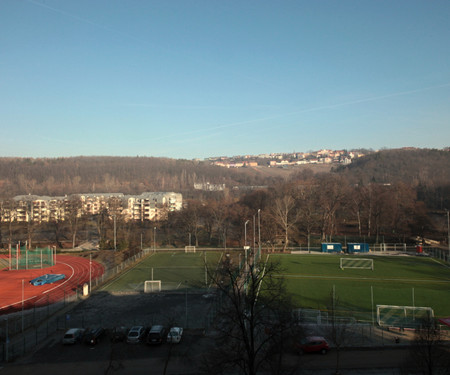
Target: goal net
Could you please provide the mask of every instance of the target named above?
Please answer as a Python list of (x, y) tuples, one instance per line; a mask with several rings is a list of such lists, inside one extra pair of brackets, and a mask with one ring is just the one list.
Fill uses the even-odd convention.
[(343, 270), (346, 268), (353, 269), (367, 269), (374, 270), (374, 264), (373, 259), (361, 258), (340, 258), (340, 269)]
[(377, 322), (380, 326), (397, 327), (403, 327), (414, 328), (421, 325), (423, 321), (434, 317), (434, 312), (432, 308), (428, 307), (401, 306), (389, 305), (377, 305)]
[(185, 253), (195, 253), (196, 251), (196, 247), (194, 246), (185, 246)]
[(144, 282), (144, 293), (148, 293), (159, 292), (161, 291), (161, 280), (152, 280), (150, 281), (148, 280)]

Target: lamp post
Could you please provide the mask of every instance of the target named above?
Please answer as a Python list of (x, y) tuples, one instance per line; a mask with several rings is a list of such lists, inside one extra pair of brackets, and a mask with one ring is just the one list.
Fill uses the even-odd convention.
[(247, 242), (247, 228), (246, 230), (247, 225), (249, 222), (249, 220), (247, 220), (245, 221), (244, 230), (244, 241), (245, 259), (245, 271), (248, 272), (248, 262), (247, 253), (248, 249)]
[(114, 213), (114, 249), (116, 252), (117, 248), (117, 237), (116, 220), (116, 216)]
[(8, 323), (8, 318), (5, 318), (5, 323), (6, 329), (5, 336), (5, 361), (8, 362), (9, 360), (9, 340)]
[(450, 220), (449, 211), (447, 208), (446, 212), (447, 216), (447, 223), (448, 239), (448, 243), (449, 257), (450, 255)]
[(256, 224), (255, 215), (253, 215), (253, 247), (252, 252), (256, 251), (255, 250), (256, 233)]
[(187, 295), (188, 283), (186, 279), (185, 281), (185, 326), (187, 329), (188, 323), (188, 300)]
[(258, 209), (258, 243), (259, 257), (261, 254), (261, 236), (260, 219), (261, 219), (260, 215), (261, 209)]
[(247, 228), (246, 230), (247, 225), (249, 222), (249, 220), (246, 220), (244, 226), (244, 247), (248, 246), (247, 245)]

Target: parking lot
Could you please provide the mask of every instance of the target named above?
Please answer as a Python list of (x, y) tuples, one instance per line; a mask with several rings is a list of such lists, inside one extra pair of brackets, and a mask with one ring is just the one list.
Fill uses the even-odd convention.
[(99, 343), (93, 346), (82, 343), (71, 345), (65, 345), (61, 342), (64, 332), (58, 332), (53, 335), (35, 352), (13, 363), (9, 363), (1, 370), (1, 374), (31, 374), (36, 375), (53, 374), (76, 375), (103, 374), (162, 374), (165, 367), (168, 374), (181, 373), (195, 373), (200, 366), (202, 351), (201, 346), (207, 347), (209, 339), (203, 336), (202, 332), (197, 330), (187, 330), (183, 335), (182, 341), (178, 344), (148, 345), (144, 343), (130, 344), (123, 342), (111, 342), (109, 333), (102, 337)]
[[(210, 345), (210, 341), (205, 335), (205, 329), (212, 306), (212, 299), (200, 294), (178, 293), (158, 293), (154, 294), (138, 293), (114, 294), (100, 291), (64, 313), (64, 326), (49, 337), (32, 353), (11, 363), (3, 365), (2, 374), (74, 374), (143, 374), (156, 373), (161, 374), (167, 365), (167, 373), (194, 373), (198, 367), (203, 350)], [(182, 326), (184, 330), (181, 342), (177, 344), (146, 345), (145, 343), (131, 344), (124, 342), (111, 342), (111, 331), (113, 327), (122, 326), (130, 328), (135, 325), (142, 325), (147, 328), (159, 323), (168, 328), (172, 326)], [(62, 345), (62, 339), (66, 330), (75, 327), (89, 328), (94, 326), (102, 326), (106, 331), (97, 344), (93, 346), (82, 343), (71, 345)]]

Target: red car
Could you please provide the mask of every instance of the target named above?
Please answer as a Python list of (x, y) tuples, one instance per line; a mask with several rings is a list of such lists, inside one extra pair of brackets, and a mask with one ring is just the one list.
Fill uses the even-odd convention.
[(330, 349), (329, 345), (327, 341), (324, 337), (318, 336), (310, 336), (303, 339), (300, 343), (296, 343), (296, 349), (299, 354), (308, 353), (317, 353), (326, 354)]

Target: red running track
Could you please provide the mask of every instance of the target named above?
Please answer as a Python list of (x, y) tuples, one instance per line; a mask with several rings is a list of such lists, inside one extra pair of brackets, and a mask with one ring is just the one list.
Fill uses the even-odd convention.
[[(104, 272), (104, 268), (99, 262), (91, 261), (91, 275), (90, 272), (90, 260), (85, 258), (66, 255), (56, 255), (56, 265), (42, 269), (22, 270), (10, 270), (6, 267), (0, 271), (0, 314), (7, 314), (22, 309), (22, 292), (23, 294), (23, 308), (26, 309), (43, 306), (59, 301), (72, 294), (76, 294), (76, 289), (89, 281), (101, 276)], [(31, 279), (47, 274), (64, 274), (65, 278), (54, 283), (37, 286), (30, 284)]]

